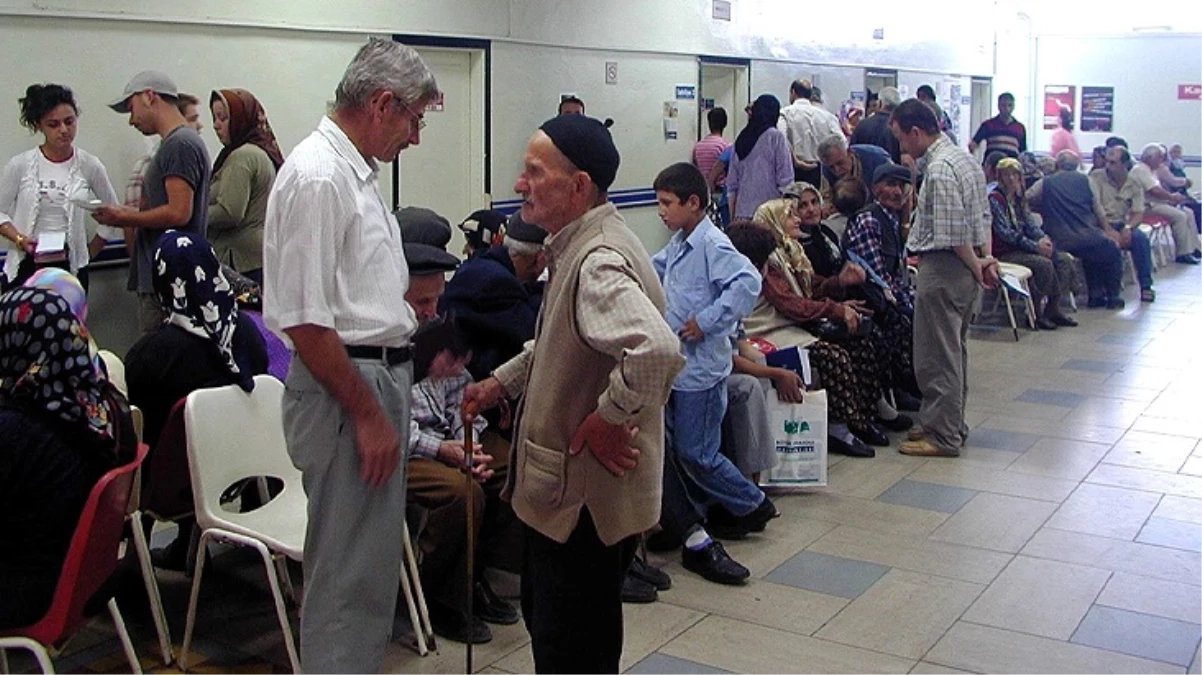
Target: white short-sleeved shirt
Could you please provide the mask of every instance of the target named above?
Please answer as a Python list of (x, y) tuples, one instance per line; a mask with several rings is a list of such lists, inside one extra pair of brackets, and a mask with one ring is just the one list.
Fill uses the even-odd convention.
[(378, 170), (374, 162), (365, 158), (335, 122), (324, 116), (316, 130), (295, 148), (279, 171), (269, 198), (264, 233), (264, 284), (270, 291), (264, 295), (264, 314), (267, 326), (286, 340), (283, 329), (310, 324), (334, 329), (346, 345), (397, 347), (407, 344), (417, 325), (415, 314), (403, 297), (409, 284), (399, 228), (379, 192), (377, 184)]

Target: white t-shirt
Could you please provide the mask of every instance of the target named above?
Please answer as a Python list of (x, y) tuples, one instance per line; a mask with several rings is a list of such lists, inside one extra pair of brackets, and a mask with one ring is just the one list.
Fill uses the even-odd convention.
[(36, 179), (38, 204), (37, 219), (33, 229), (34, 236), (55, 232), (68, 232), (69, 187), (71, 162), (52, 163), (39, 153)]

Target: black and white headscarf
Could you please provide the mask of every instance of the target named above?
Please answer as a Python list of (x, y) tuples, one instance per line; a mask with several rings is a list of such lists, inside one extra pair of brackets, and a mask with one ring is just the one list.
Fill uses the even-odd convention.
[(232, 287), (221, 271), (219, 262), (209, 242), (199, 235), (185, 233), (175, 230), (167, 230), (159, 239), (155, 255), (154, 286), (161, 305), (168, 314), (167, 323), (181, 328), (210, 342), (232, 374), (236, 376), (240, 387), (247, 392), (253, 390), (253, 377), (249, 368), (238, 363), (232, 349), (233, 336), (237, 323), (238, 312)]
[(0, 296), (0, 396), (10, 401), (48, 412), (100, 440), (112, 441), (115, 434), (115, 421), (104, 401), (105, 380), (93, 365), (87, 333), (67, 301), (55, 293), (44, 289), (21, 287)]

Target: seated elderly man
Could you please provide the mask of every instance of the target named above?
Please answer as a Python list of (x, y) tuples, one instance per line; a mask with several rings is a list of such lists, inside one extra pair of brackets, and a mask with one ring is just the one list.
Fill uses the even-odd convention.
[(819, 143), (817, 152), (821, 167), (821, 178), (820, 192), (824, 206), (823, 217), (828, 216), (834, 211), (833, 200), (834, 185), (841, 179), (859, 179), (864, 185), (865, 189), (870, 191), (872, 178), (877, 167), (891, 161), (889, 153), (880, 147), (868, 144), (848, 146), (846, 140), (842, 135), (828, 137)]
[[(447, 639), (476, 644), (491, 641), (491, 630), (484, 622), (510, 624), (518, 622), (518, 612), (494, 593), (482, 572), (486, 564), (517, 571), (516, 555), (506, 559), (516, 535), (512, 511), (499, 495), (505, 481), (509, 445), (494, 435), (485, 434), (486, 420), (478, 417), (473, 426), (478, 440), (472, 446), (472, 482), (462, 470), (465, 458), (465, 430), (460, 411), (464, 390), (472, 379), (464, 367), (471, 351), (456, 325), (439, 320), (436, 309), (445, 286), (445, 274), (457, 268), (458, 260), (443, 249), (450, 238), (450, 223), (430, 210), (410, 207), (397, 213), (411, 282), (404, 296), (417, 316), (420, 328), (414, 337), (414, 367), (406, 501), (429, 511), (425, 526), (418, 535), (417, 546), (422, 554), (421, 579), (435, 633)], [(474, 588), (467, 588), (467, 537), (475, 537)], [(469, 600), (474, 604), (471, 622), (465, 609)]]
[(441, 312), (455, 319), (467, 334), (473, 357), (467, 368), (477, 380), (485, 378), (498, 366), (521, 352), (524, 343), (534, 337), (534, 328), (542, 298), (544, 283), (538, 280), (546, 267), (546, 256), (543, 246), (547, 233), (539, 227), (523, 221), (518, 212), (509, 219), (504, 238), (500, 245), (484, 249), (463, 264), (447, 284), (439, 305)]
[(1111, 226), (1086, 176), (1078, 171), (1080, 159), (1072, 151), (1064, 150), (1057, 155), (1056, 162), (1057, 172), (1040, 179), (1027, 189), (1026, 196), (1030, 208), (1042, 214), (1044, 231), (1051, 239), (1056, 249), (1066, 251), (1082, 260), (1089, 292), (1089, 308), (1123, 309), (1125, 303), (1121, 296), (1122, 256), (1119, 245), (1120, 235)]
[(1140, 156), (1140, 160), (1130, 171), (1131, 178), (1143, 189), (1146, 205), (1144, 212), (1169, 219), (1176, 246), (1176, 262), (1184, 264), (1198, 264), (1202, 259), (1202, 245), (1189, 212), (1177, 207), (1188, 204), (1189, 198), (1184, 195), (1167, 191), (1156, 177), (1156, 172), (1166, 160), (1166, 154), (1159, 144), (1152, 143), (1145, 146)]
[(1152, 273), (1153, 266), (1150, 242), (1146, 234), (1139, 229), (1145, 207), (1144, 189), (1130, 177), (1131, 157), (1126, 147), (1116, 145), (1105, 151), (1104, 169), (1091, 171), (1089, 175), (1091, 186), (1100, 201), (1107, 220), (1118, 235), (1116, 242), (1122, 249), (1131, 251), (1141, 291), (1141, 302), (1153, 302), (1155, 298)]

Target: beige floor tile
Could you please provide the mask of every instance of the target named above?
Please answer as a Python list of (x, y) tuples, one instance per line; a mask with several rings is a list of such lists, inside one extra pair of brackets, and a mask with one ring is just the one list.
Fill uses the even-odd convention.
[(659, 650), (663, 653), (731, 671), (759, 673), (770, 672), (846, 673), (855, 672), (907, 673), (916, 661), (768, 628), (721, 617), (709, 617)]
[(1057, 508), (1055, 504), (1051, 503), (1001, 495), (983, 493), (977, 495), (931, 535), (931, 539), (956, 544), (1012, 553), (1018, 552), (1028, 540)]
[[(853, 526), (880, 532), (923, 536), (931, 533), (947, 519), (946, 514), (909, 507), (844, 496), (832, 493), (813, 493), (805, 496), (798, 511), (801, 519)], [(785, 504), (777, 504), (781, 511), (788, 517)]]
[(1082, 423), (1119, 428), (1129, 428), (1149, 404), (1141, 401), (1129, 401), (1117, 399), (1094, 397), (1089, 399), (1062, 419), (1068, 423)]
[(924, 658), (935, 663), (985, 673), (1179, 673), (1181, 669), (1172, 665), (1094, 648), (965, 622), (957, 622)]
[(1084, 566), (1019, 556), (997, 578), (963, 616), (965, 621), (1063, 640), (1069, 639), (1110, 576), (1109, 572)]
[(1056, 560), (1090, 566), (1105, 570), (1125, 572), (1197, 586), (1202, 584), (1202, 557), (1194, 552), (1067, 531), (1046, 528), (1039, 531), (1022, 550), (1022, 555)]
[[(438, 650), (423, 657), (394, 640), (388, 646), (382, 670), (387, 673), (464, 673), (466, 645), (438, 637)], [(530, 639), (521, 621), (516, 624), (508, 626), (490, 626), (494, 637), (490, 643), (473, 646), (473, 666), (478, 670), (493, 665), (515, 672), (496, 662), (516, 652), (527, 655), (532, 669), (533, 663), (528, 644)]]
[(888, 573), (817, 632), (815, 637), (914, 659), (922, 657), (981, 593), (985, 586), (895, 569)]
[(1009, 466), (1020, 454), (1015, 452), (991, 448), (973, 447), (972, 442), (972, 433), (970, 432), (967, 446), (960, 448), (961, 454), (959, 458), (932, 459), (929, 463), (938, 464), (964, 464), (987, 469), (1002, 470)]
[(1202, 644), (1200, 644), (1198, 648), (1196, 648), (1193, 660), (1187, 672), (1193, 675), (1197, 675), (1202, 672)]
[(912, 675), (941, 675), (946, 674), (969, 673), (973, 671), (961, 670), (923, 661), (915, 665), (913, 669), (910, 671)]
[(1105, 463), (1131, 467), (1173, 472), (1178, 471), (1192, 452), (1197, 443), (1195, 439), (1132, 430), (1126, 433), (1103, 459)]
[(845, 526), (840, 526), (810, 545), (807, 550), (824, 554), (865, 561), (896, 568), (981, 584), (989, 584), (1013, 558), (1010, 554), (934, 541), (925, 538), (886, 534)]
[(1159, 505), (1153, 513), (1153, 517), (1184, 521), (1202, 525), (1202, 500), (1169, 495), (1162, 498)]
[[(647, 604), (624, 604), (624, 643), (620, 669), (625, 670), (705, 618), (703, 613), (661, 602)], [(532, 653), (528, 645), (510, 653), (491, 665), (515, 673), (534, 673), (534, 663)]]
[(1086, 482), (1114, 486), (1178, 496), (1197, 498), (1202, 498), (1202, 477), (1118, 466), (1107, 464), (1101, 464), (1086, 478)]
[(926, 459), (906, 456), (880, 449), (878, 456), (870, 460), (850, 461), (842, 463), (828, 471), (828, 490), (847, 496), (874, 499), (897, 482), (926, 463)]
[(1161, 389), (1169, 386), (1180, 377), (1179, 372), (1154, 368), (1138, 368), (1118, 372), (1108, 378), (1104, 384), (1109, 388), (1136, 387), (1144, 388)]
[(1043, 438), (1007, 467), (1007, 471), (1047, 476), (1078, 481), (1084, 478), (1110, 450), (1108, 445), (1056, 438)]
[[(1006, 400), (987, 407), (993, 414), (1042, 421), (1059, 421), (1067, 419), (1072, 409), (1059, 406), (1031, 403), (1023, 401)], [(974, 401), (972, 393), (970, 393), (968, 407), (976, 407), (979, 405)]]
[(847, 599), (755, 579), (742, 586), (725, 586), (713, 584), (675, 564), (667, 568), (673, 579), (673, 588), (660, 594), (660, 601), (697, 611), (726, 617), (804, 635), (811, 635), (849, 603)]
[(1202, 457), (1192, 456), (1188, 459), (1187, 459), (1179, 470), (1179, 473), (1194, 476), (1202, 476)]
[(911, 480), (928, 482), (1038, 500), (1061, 502), (1077, 487), (1076, 481), (998, 470), (976, 464), (962, 462), (944, 463), (930, 462), (907, 477)]
[(1159, 503), (1161, 497), (1153, 493), (1101, 485), (1082, 484), (1061, 506), (1047, 522), (1047, 527), (1128, 540), (1134, 540), (1148, 518)]
[(1189, 623), (1199, 623), (1202, 612), (1202, 597), (1197, 586), (1177, 583), (1120, 572), (1113, 575), (1097, 600), (1097, 604), (1148, 614), (1170, 618)]
[(1130, 427), (1135, 430), (1189, 437), (1197, 439), (1202, 438), (1202, 428), (1196, 419), (1192, 421), (1153, 417), (1140, 415)]

